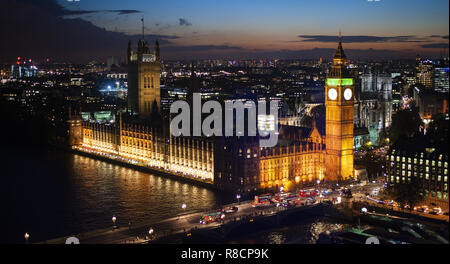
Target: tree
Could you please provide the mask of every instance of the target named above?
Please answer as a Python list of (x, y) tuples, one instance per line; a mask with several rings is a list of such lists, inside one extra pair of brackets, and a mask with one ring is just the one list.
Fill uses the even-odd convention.
[(440, 113), (441, 114), (437, 114), (432, 117), (433, 121), (429, 124), (427, 131), (427, 133), (434, 144), (444, 146), (448, 146), (449, 123), (449, 121), (444, 114)]
[(383, 166), (384, 162), (380, 157), (379, 155), (375, 154), (373, 150), (371, 150), (366, 146), (364, 146), (363, 149), (368, 148), (363, 152), (365, 152), (363, 156), (357, 159), (355, 159), (355, 164), (361, 165), (366, 168), (369, 180), (370, 179), (376, 179), (378, 175), (382, 175)]
[(406, 205), (411, 209), (416, 205), (424, 199), (419, 194), (421, 190), (421, 185), (417, 178), (411, 178), (411, 180), (395, 184), (390, 188), (388, 192), (394, 201), (398, 202), (402, 208)]
[(389, 133), (390, 133), (390, 142), (395, 143), (399, 137), (411, 137), (419, 131), (419, 127), (423, 124), (421, 119), (416, 108), (412, 109), (412, 110), (408, 109), (400, 110), (395, 113), (392, 117), (392, 122)]

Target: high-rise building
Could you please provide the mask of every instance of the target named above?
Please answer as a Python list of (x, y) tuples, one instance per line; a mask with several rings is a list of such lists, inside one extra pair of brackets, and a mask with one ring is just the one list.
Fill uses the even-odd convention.
[(339, 36), (339, 43), (336, 53), (334, 57), (332, 66), (328, 73), (325, 86), (326, 97), (325, 101), (326, 109), (326, 157), (325, 162), (326, 174), (326, 178), (330, 180), (344, 180), (353, 177), (353, 129), (354, 93), (354, 81), (349, 72), (346, 66), (347, 60), (342, 47), (341, 36)]
[(416, 68), (416, 83), (420, 84), (427, 88), (427, 89), (431, 89), (433, 86), (433, 65), (431, 61), (427, 60), (423, 60), (418, 62), (418, 64)]
[(448, 93), (449, 91), (449, 62), (448, 58), (447, 58), (437, 61), (437, 62), (434, 69), (434, 90), (441, 93)]
[(155, 105), (160, 110), (160, 77), (161, 67), (159, 59), (159, 46), (156, 42), (154, 52), (151, 52), (147, 41), (142, 38), (138, 43), (137, 51), (134, 53), (131, 47), (131, 42), (128, 43), (127, 57), (128, 67), (128, 106), (130, 110), (145, 118), (150, 116)]

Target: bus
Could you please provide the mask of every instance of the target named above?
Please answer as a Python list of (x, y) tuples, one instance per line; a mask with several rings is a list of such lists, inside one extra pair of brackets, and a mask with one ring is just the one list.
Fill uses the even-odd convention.
[(318, 195), (318, 194), (315, 189), (303, 189), (299, 191), (299, 196), (303, 198), (306, 198), (313, 197), (313, 198)]
[(291, 196), (284, 197), (281, 202), (284, 207), (295, 206), (295, 205), (299, 205), (301, 201), (301, 197), (298, 195), (289, 195)]
[(206, 224), (219, 221), (220, 220), (225, 216), (222, 210), (218, 210), (216, 211), (210, 212), (205, 214), (201, 216), (200, 223), (202, 224)]
[(288, 192), (282, 192), (280, 193), (276, 193), (273, 198), (272, 201), (272, 202), (276, 203), (280, 203), (287, 197), (292, 196), (292, 194)]
[(272, 194), (268, 193), (266, 194), (259, 195), (254, 197), (254, 202), (253, 206), (260, 206), (269, 205), (271, 204)]

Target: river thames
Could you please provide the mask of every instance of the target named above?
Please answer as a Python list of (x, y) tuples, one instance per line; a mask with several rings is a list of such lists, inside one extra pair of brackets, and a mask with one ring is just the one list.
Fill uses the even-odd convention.
[[(127, 226), (130, 220), (132, 225), (140, 223), (151, 223), (181, 214), (190, 212), (205, 211), (233, 201), (233, 195), (221, 193), (210, 189), (146, 173), (60, 150), (43, 150), (20, 148), (3, 147), (0, 152), (2, 181), (1, 192), (1, 223), (3, 231), (0, 237), (0, 243), (24, 243), (23, 235), (27, 231), (34, 242), (112, 226), (112, 215), (116, 216), (118, 225)], [(186, 209), (182, 209), (181, 204), (187, 204)]]
[[(127, 226), (130, 220), (132, 225), (151, 224), (180, 214), (206, 211), (235, 201), (235, 194), (221, 192), (191, 184), (143, 172), (61, 150), (2, 147), (0, 151), (1, 167), (1, 213), (0, 223), (2, 227), (0, 243), (23, 243), (25, 231), (31, 235), (30, 242), (37, 242), (59, 237), (69, 236), (97, 229), (112, 227), (112, 216), (116, 217), (118, 226)], [(303, 244), (318, 243), (319, 235), (331, 231), (342, 231), (351, 226), (347, 223), (325, 217), (316, 217), (312, 215), (304, 215), (303, 219), (297, 219), (294, 225), (242, 235), (227, 243), (299, 243)], [(182, 204), (187, 204), (186, 209), (182, 210)]]

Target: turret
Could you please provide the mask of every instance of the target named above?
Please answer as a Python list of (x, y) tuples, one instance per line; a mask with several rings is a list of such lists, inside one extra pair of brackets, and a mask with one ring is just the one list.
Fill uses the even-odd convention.
[(128, 43), (127, 53), (127, 57), (126, 62), (128, 63), (130, 62), (131, 54), (132, 50), (131, 52), (131, 40), (129, 40)]
[(155, 42), (155, 56), (157, 61), (160, 61), (160, 52), (159, 43), (157, 39)]

